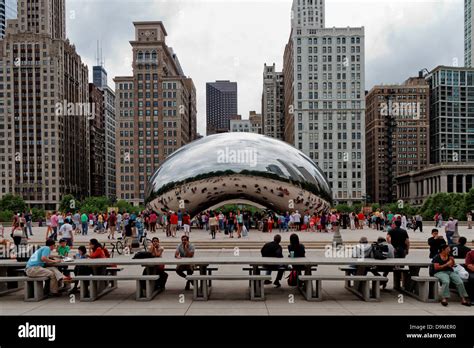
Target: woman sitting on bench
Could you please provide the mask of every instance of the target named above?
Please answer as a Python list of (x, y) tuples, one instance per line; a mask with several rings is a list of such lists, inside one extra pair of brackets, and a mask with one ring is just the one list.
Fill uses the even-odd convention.
[(471, 303), (467, 300), (468, 296), (462, 280), (457, 273), (454, 272), (455, 260), (450, 254), (451, 250), (448, 245), (442, 245), (440, 248), (440, 253), (433, 258), (431, 267), (430, 268), (430, 275), (439, 279), (442, 285), (441, 302), (444, 307), (448, 306), (448, 300), (450, 296), (450, 282), (452, 281), (456, 286), (459, 294), (462, 300), (462, 305), (470, 307)]

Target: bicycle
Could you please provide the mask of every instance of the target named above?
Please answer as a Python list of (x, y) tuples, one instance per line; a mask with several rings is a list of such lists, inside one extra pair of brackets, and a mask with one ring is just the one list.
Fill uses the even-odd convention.
[[(125, 244), (125, 242), (122, 237), (119, 237), (116, 243), (111, 243), (113, 248), (112, 250), (112, 254), (113, 256), (115, 249), (119, 255), (126, 254), (127, 254), (126, 250), (128, 249), (129, 253), (133, 252), (132, 251), (133, 247), (128, 248)], [(152, 243), (151, 239), (146, 238), (147, 236), (147, 231), (145, 230), (143, 235), (141, 238), (140, 244), (143, 248), (144, 251), (148, 251), (148, 246)]]

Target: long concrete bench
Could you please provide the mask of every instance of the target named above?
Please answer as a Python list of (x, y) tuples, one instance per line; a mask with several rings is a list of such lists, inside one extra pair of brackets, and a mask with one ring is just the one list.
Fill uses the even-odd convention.
[(13, 282), (25, 282), (24, 301), (29, 302), (38, 302), (46, 298), (45, 291), (46, 286), (45, 282), (49, 281), (49, 277), (42, 277), (34, 278), (23, 276), (18, 276), (16, 277), (0, 277), (0, 282), (6, 282), (4, 283)]
[(323, 301), (322, 286), (322, 281), (345, 281), (345, 288), (353, 293), (365, 301), (380, 301), (380, 282), (388, 281), (388, 278), (379, 276), (352, 276), (324, 275), (300, 275), (299, 278), (301, 285), (300, 290), (307, 301)]
[[(99, 275), (93, 275), (89, 276), (78, 276), (72, 279), (80, 281), (80, 302), (92, 302), (103, 296), (116, 288), (116, 281), (136, 281), (136, 301), (150, 301), (159, 293), (155, 288), (155, 282), (159, 279), (159, 275), (137, 275), (121, 276)], [(144, 281), (145, 287), (141, 286)]]
[(249, 291), (250, 289), (250, 300), (255, 301), (261, 301), (265, 300), (264, 291), (264, 281), (271, 280), (271, 276), (263, 275), (192, 275), (186, 277), (186, 279), (193, 282), (194, 300), (199, 301), (208, 301), (211, 291), (211, 287), (207, 285), (209, 281), (217, 280), (230, 281), (237, 281), (244, 280), (250, 282)]
[(427, 276), (415, 276), (410, 278), (415, 284), (414, 291), (411, 295), (420, 301), (425, 302), (437, 302), (439, 295), (439, 279), (435, 277)]

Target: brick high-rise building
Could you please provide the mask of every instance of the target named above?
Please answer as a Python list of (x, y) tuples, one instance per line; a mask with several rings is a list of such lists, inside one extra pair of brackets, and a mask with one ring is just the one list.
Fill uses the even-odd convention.
[(396, 201), (397, 195), (395, 178), (406, 173), (423, 169), (429, 165), (429, 105), (430, 101), (429, 94), (429, 85), (423, 77), (419, 78), (411, 78), (401, 85), (386, 85), (374, 86), (366, 97), (366, 165), (367, 194), (370, 198), (370, 201), (384, 204)]
[(231, 117), (238, 114), (238, 104), (237, 83), (228, 81), (218, 81), (206, 84), (206, 115), (207, 123), (206, 121), (207, 135), (226, 132), (230, 132), (230, 123)]
[[(290, 40), (285, 50), (284, 60), (285, 118), (288, 122), (285, 126), (285, 139), (316, 162), (326, 175), (333, 192), (334, 203), (351, 203), (363, 201), (366, 193), (365, 182), (365, 148), (364, 144), (365, 128), (365, 37), (364, 28), (325, 28), (325, 0), (294, 0), (292, 10), (292, 30)], [(292, 75), (288, 70), (292, 68)]]
[(0, 196), (10, 193), (20, 195), (32, 206), (55, 209), (64, 195), (71, 194), (80, 199), (90, 194), (89, 171), (89, 119), (90, 113), (88, 91), (88, 69), (83, 63), (74, 46), (66, 39), (65, 0), (39, 0), (34, 2), (27, 0), (18, 0), (18, 18), (9, 21), (4, 40), (0, 42), (0, 114)]
[(136, 205), (144, 203), (144, 194), (148, 180), (167, 157), (184, 145), (196, 139), (196, 92), (192, 79), (185, 76), (175, 53), (166, 43), (167, 33), (162, 22), (135, 22), (135, 39), (131, 41), (133, 60), (133, 76), (115, 78), (116, 88), (116, 152), (117, 198), (127, 200)]
[(262, 106), (263, 128), (263, 134), (280, 140), (284, 140), (285, 122), (284, 90), (283, 77), (283, 72), (276, 72), (275, 64), (268, 66), (264, 64), (263, 81)]

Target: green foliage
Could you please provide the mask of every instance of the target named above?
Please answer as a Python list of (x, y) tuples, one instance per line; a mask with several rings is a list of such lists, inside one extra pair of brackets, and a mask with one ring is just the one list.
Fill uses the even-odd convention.
[(352, 207), (346, 204), (340, 204), (335, 207), (335, 208), (338, 212), (343, 213), (348, 213), (352, 212)]
[(467, 212), (470, 208), (474, 194), (473, 190), (467, 194), (461, 193), (440, 193), (429, 197), (419, 211), (425, 220), (432, 220), (436, 213), (442, 213), (444, 220), (446, 220), (450, 217), (460, 220), (465, 220)]
[(381, 209), (381, 205), (377, 203), (373, 203), (375, 204), (371, 204), (372, 211), (375, 212), (380, 209)]
[(80, 209), (80, 203), (74, 196), (69, 194), (70, 195), (65, 195), (62, 199), (60, 204), (59, 211), (67, 213), (74, 213)]
[(6, 222), (8, 223), (12, 221), (13, 219), (13, 211), (9, 210), (0, 210), (0, 222)]
[(128, 202), (123, 200), (120, 200), (116, 202), (117, 203), (113, 206), (118, 208), (119, 212), (123, 213), (127, 212), (128, 213), (133, 213), (137, 214), (145, 210), (145, 207), (141, 206), (137, 207)]
[(105, 212), (108, 208), (110, 205), (110, 201), (108, 197), (89, 197), (80, 203), (80, 211), (88, 214), (91, 213)]
[[(40, 220), (45, 220), (46, 213), (44, 209), (33, 208), (31, 211), (32, 213), (32, 219), (34, 222), (38, 222)], [(2, 221), (1, 218), (0, 221)]]
[[(23, 212), (26, 210), (26, 204), (22, 197), (18, 196), (15, 196), (11, 194), (6, 194), (0, 201), (0, 212), (3, 211), (7, 211), (14, 212), (18, 213)], [(11, 215), (8, 220), (5, 221), (8, 221), (11, 219)]]

